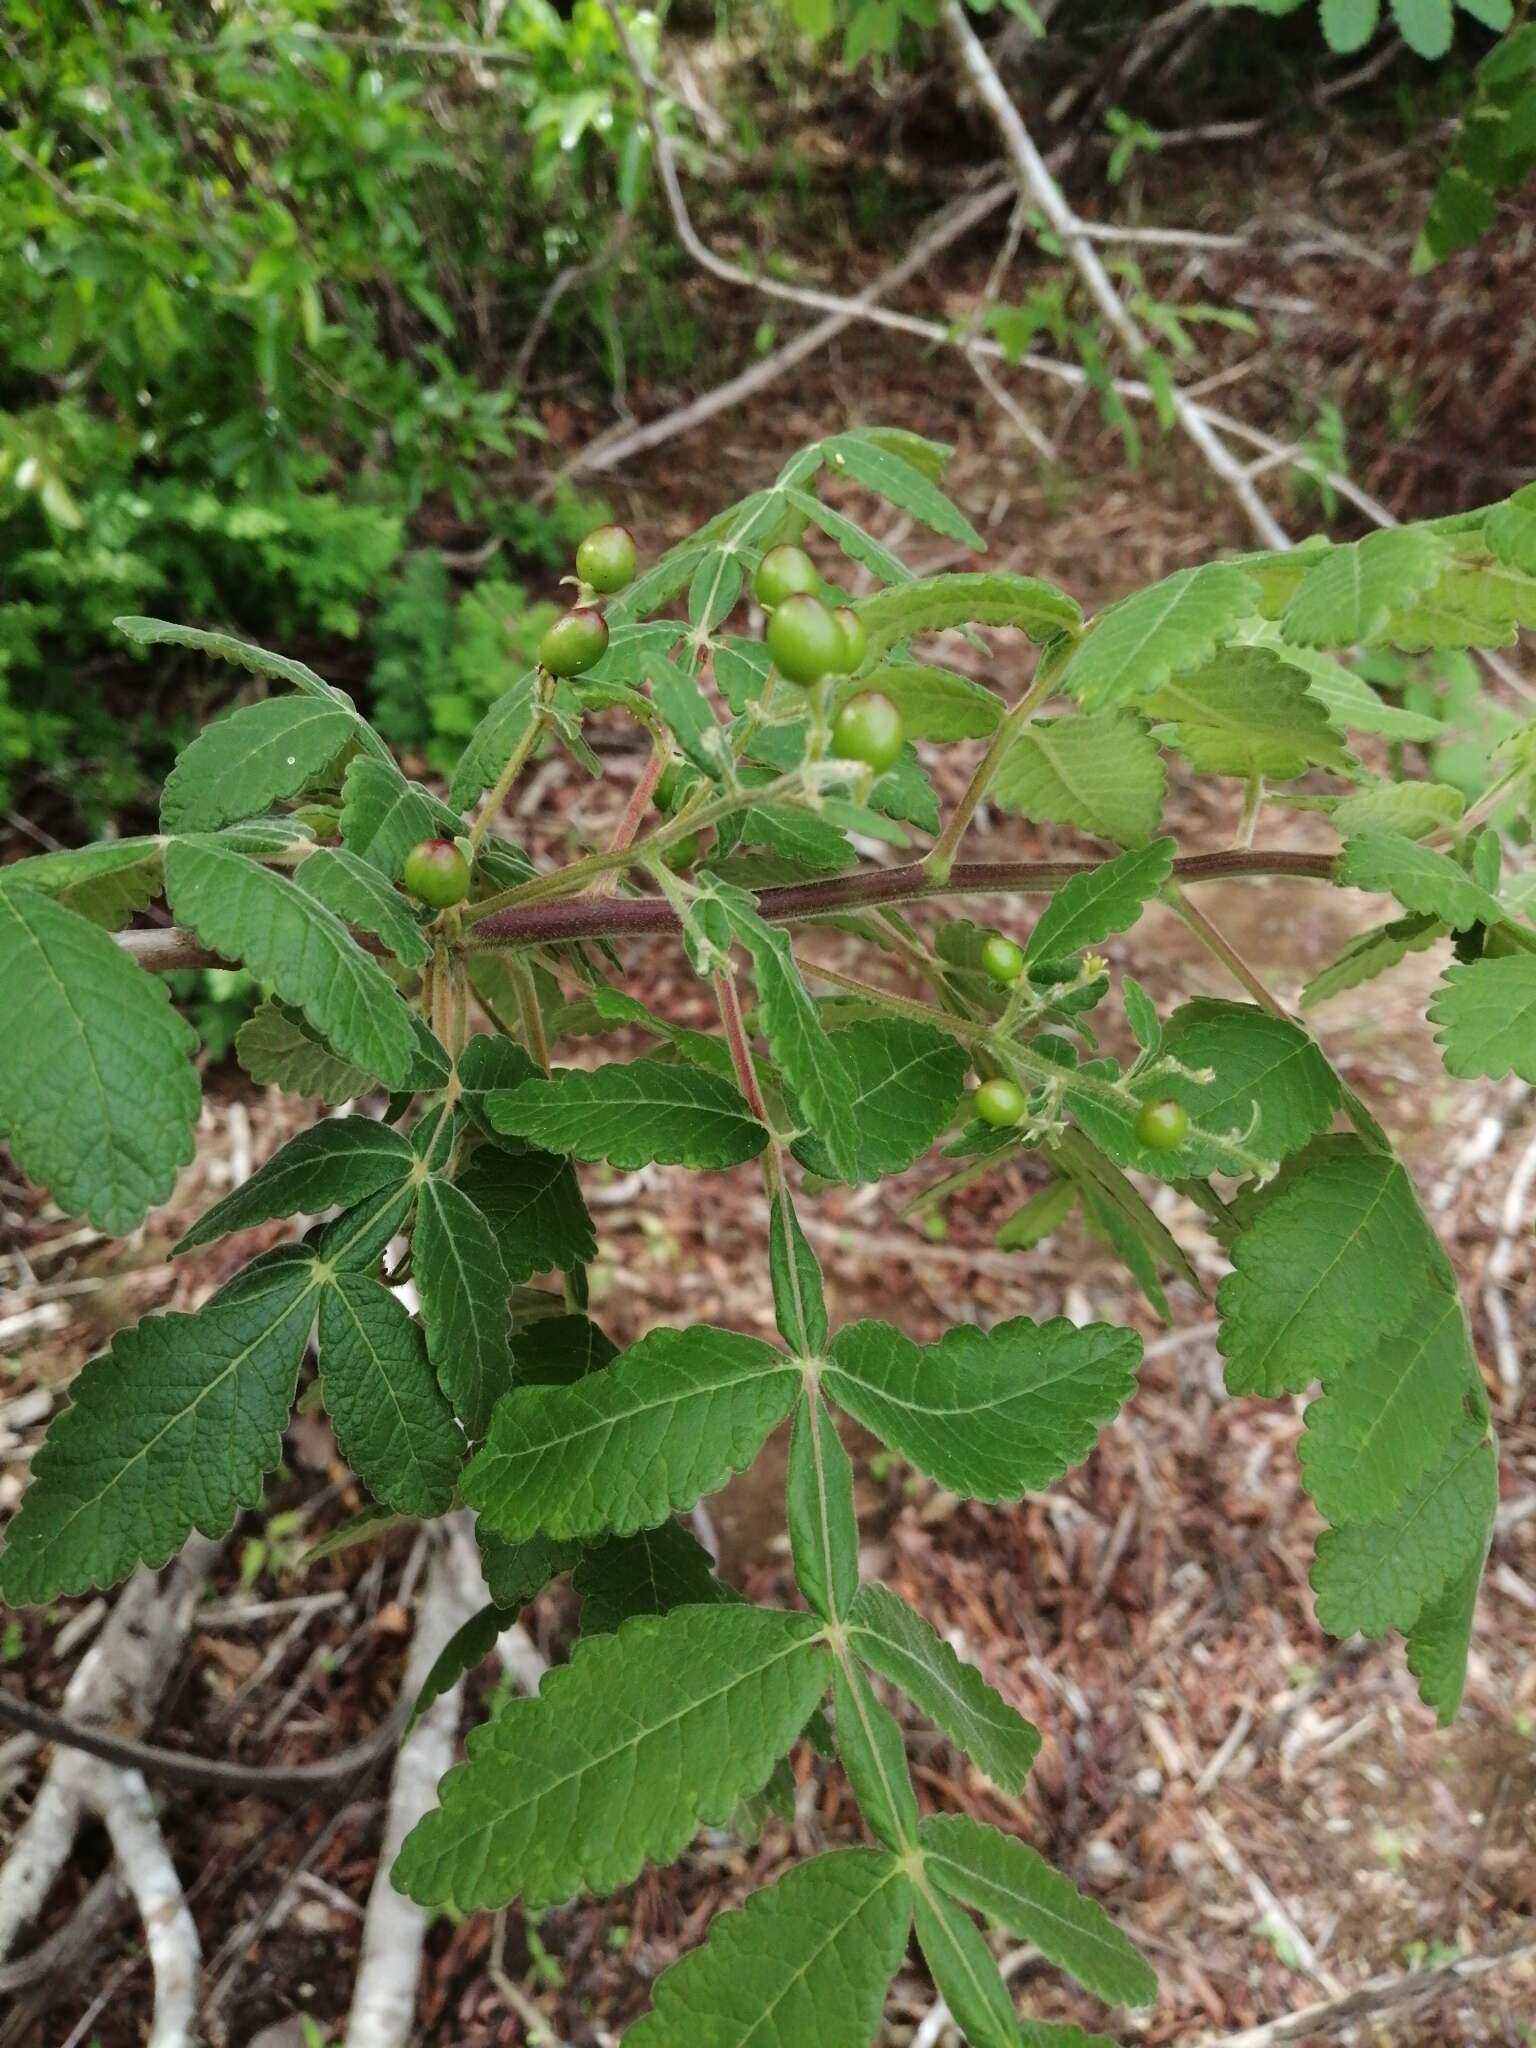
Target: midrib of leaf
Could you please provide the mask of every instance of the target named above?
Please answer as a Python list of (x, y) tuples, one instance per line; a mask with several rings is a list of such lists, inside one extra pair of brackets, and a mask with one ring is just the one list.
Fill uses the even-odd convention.
[[(972, 1964), (971, 1954), (962, 1943), (952, 1942), (948, 1944), (952, 1957), (961, 1964), (977, 1998), (978, 2005), (985, 2009), (993, 1987), (978, 1977)], [(937, 1898), (924, 1873), (917, 1876), (915, 1881), (940, 1929), (944, 1927), (943, 1910), (950, 1905), (963, 1914), (965, 1908), (957, 1901)]]
[[(625, 1423), (655, 1410), (676, 1407), (695, 1397), (735, 1389), (758, 1379), (791, 1372), (793, 1368), (787, 1357), (776, 1355), (774, 1360), (758, 1369), (706, 1384), (692, 1383), (681, 1391), (663, 1397), (640, 1401), (565, 1432), (552, 1441), (561, 1449), (594, 1432), (610, 1432), (618, 1423)], [(527, 1451), (500, 1451), (493, 1441), (488, 1447), (492, 1457), (514, 1457), (528, 1455)]]
[(847, 1927), (855, 1922), (883, 1892), (886, 1887), (903, 1875), (902, 1866), (893, 1860), (887, 1874), (874, 1890), (860, 1896), (844, 1914), (825, 1928), (820, 1943), (783, 1982), (783, 1988), (776, 1993), (748, 2033), (741, 2037), (741, 2048), (746, 2048), (769, 2024), (778, 2008), (826, 1950), (834, 1946)]
[[(1276, 1332), (1268, 1349), (1252, 1363), (1256, 1368), (1265, 1367), (1299, 1320), (1306, 1312), (1326, 1281), (1342, 1262), (1346, 1253), (1358, 1243), (1377, 1208), (1386, 1200), (1393, 1185), (1393, 1176), (1389, 1172), (1381, 1180), (1368, 1208), (1360, 1215), (1352, 1232), (1340, 1241), (1332, 1258), (1318, 1271), (1298, 1299), (1285, 1323)], [(1245, 1377), (1249, 1368), (1245, 1364)]]
[(1104, 1955), (1113, 1969), (1122, 1970), (1125, 1964), (1125, 1953), (1113, 1943), (1105, 1941), (1091, 1925), (1085, 1926), (1055, 1911), (1031, 1896), (1018, 1892), (987, 1871), (973, 1872), (951, 1855), (925, 1843), (923, 1849), (925, 1860), (950, 1865), (978, 1884), (1017, 1900), (1032, 1917), (1044, 1921), (1061, 1930), (1065, 1943), (1093, 1947)]
[[(822, 1643), (823, 1637), (799, 1637), (750, 1668), (734, 1670), (729, 1678), (709, 1693), (691, 1698), (684, 1706), (654, 1722), (646, 1722), (636, 1733), (599, 1754), (583, 1757), (578, 1767), (540, 1785), (535, 1796), (538, 1803), (545, 1802), (564, 1787), (599, 1770), (618, 1757), (709, 1706), (779, 1664)], [(500, 1809), (491, 1817), (470, 1828), (458, 1838), (460, 1844), (476, 1840), (504, 1822), (508, 1814), (518, 1811), (529, 1802), (525, 1799)]]
[(839, 1372), (880, 1399), (919, 1415), (949, 1417), (988, 1413), (1026, 1394), (1032, 1397), (1058, 1384), (1076, 1379), (1077, 1373), (1073, 1368), (1058, 1369), (1045, 1378), (1031, 1382), (1028, 1387), (1010, 1386), (998, 1396), (966, 1406), (932, 1407), (890, 1392), (886, 1387), (847, 1368), (834, 1359), (829, 1365), (828, 1372)]
[[(270, 1338), (272, 1327), (269, 1323), (210, 1381), (201, 1387), (190, 1401), (167, 1420), (163, 1427), (126, 1461), (117, 1467), (107, 1485), (88, 1501), (82, 1501), (54, 1533), (53, 1541), (60, 1543), (82, 1513), (97, 1510), (133, 1469), (154, 1451), (163, 1437), (186, 1421), (234, 1374), (242, 1368), (254, 1351)], [(279, 1320), (285, 1320), (320, 1283), (319, 1275), (313, 1274)]]
[[(996, 1719), (971, 1704), (949, 1678), (942, 1665), (937, 1663), (933, 1666), (923, 1665), (924, 1678), (952, 1702), (957, 1719), (981, 1719), (1000, 1734), (1011, 1736), (1014, 1732), (1012, 1723), (1005, 1719)], [(918, 1662), (916, 1656), (904, 1646), (866, 1622), (852, 1621), (849, 1631), (851, 1637), (865, 1635), (885, 1645), (898, 1657), (907, 1662)]]
[(1097, 808), (1090, 793), (1079, 786), (1068, 774), (1063, 764), (1062, 750), (1052, 745), (1047, 736), (1052, 723), (1067, 721), (1036, 720), (1027, 729), (1030, 735), (1037, 743), (1049, 766), (1062, 786), (1081, 809), (1093, 815)]
[(834, 1610), (833, 1618), (842, 1620), (835, 1597), (837, 1580), (830, 1536), (830, 1512), (821, 1434), (821, 1425), (824, 1418), (823, 1405), (815, 1387), (807, 1388), (807, 1425), (810, 1431), (814, 1471), (816, 1476), (823, 1575), (829, 1604)]
[(338, 1302), (347, 1315), (353, 1331), (372, 1362), (376, 1377), (382, 1380), (389, 1396), (397, 1422), (397, 1439), (404, 1446), (401, 1455), (410, 1465), (419, 1467), (420, 1462), (413, 1449), (416, 1431), (401, 1407), (393, 1376), (383, 1356), (376, 1347), (358, 1315), (346, 1289), (337, 1286), (335, 1291)]
[(1447, 1297), (1442, 1315), (1421, 1337), (1416, 1337), (1409, 1347), (1402, 1352), (1396, 1380), (1391, 1392), (1380, 1404), (1373, 1419), (1354, 1447), (1357, 1462), (1365, 1462), (1373, 1450), (1378, 1431), (1383, 1427), (1410, 1383), (1419, 1360), (1449, 1320), (1457, 1315), (1461, 1306), (1458, 1296)]
[(796, 1243), (788, 1192), (782, 1169), (782, 1150), (776, 1138), (771, 1138), (772, 1173), (779, 1181), (779, 1199), (773, 1206), (784, 1247), (785, 1269), (794, 1307), (796, 1328), (802, 1335), (807, 1329), (805, 1305), (796, 1255)]
[[(846, 1683), (844, 1690), (856, 1709), (864, 1738), (866, 1751), (879, 1777), (887, 1811), (891, 1816), (899, 1818), (903, 1809), (899, 1790), (892, 1782), (876, 1732), (872, 1726), (867, 1712), (861, 1673), (854, 1668), (844, 1649), (838, 1651)], [(905, 1848), (915, 1846), (913, 1839), (907, 1836), (904, 1841)]]

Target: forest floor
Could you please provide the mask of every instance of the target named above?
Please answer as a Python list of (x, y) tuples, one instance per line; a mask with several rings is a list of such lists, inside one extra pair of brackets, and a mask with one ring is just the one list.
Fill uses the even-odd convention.
[[(1158, 2048), (1195, 2048), (1386, 1976), (1499, 1945), (1536, 1917), (1536, 1281), (1507, 1192), (1536, 1149), (1536, 1093), (1517, 1084), (1450, 1084), (1423, 1019), (1435, 962), (1423, 955), (1317, 1014), (1328, 1054), (1402, 1144), (1465, 1287), (1502, 1437), (1502, 1506), (1460, 1719), (1444, 1733), (1418, 1703), (1399, 1648), (1332, 1644), (1316, 1629), (1306, 1579), (1316, 1518), (1297, 1481), (1300, 1405), (1224, 1399), (1211, 1296), (1223, 1262), (1193, 1209), (1162, 1191), (1164, 1217), (1191, 1250), (1206, 1290), (1177, 1285), (1165, 1330), (1114, 1262), (1072, 1224), (1030, 1255), (997, 1251), (994, 1232), (1031, 1187), (1031, 1168), (1012, 1166), (927, 1218), (903, 1214), (934, 1169), (806, 1205), (837, 1318), (879, 1312), (924, 1339), (957, 1322), (1065, 1315), (1135, 1324), (1149, 1341), (1139, 1393), (1086, 1461), (1049, 1493), (1001, 1509), (959, 1502), (867, 1445), (858, 1465), (864, 1569), (912, 1600), (1045, 1733), (1041, 1758), (1021, 1799), (1004, 1799), (920, 1722), (908, 1721), (920, 1800), (1014, 1827), (1117, 1915), (1159, 1968), (1159, 2003), (1112, 2021), (1029, 1955), (1009, 1957), (1022, 2008)], [(1208, 371), (1277, 432), (1297, 427), (1296, 392), (1326, 393), (1360, 429), (1354, 476), (1402, 514), (1498, 496), (1536, 470), (1530, 305), (1503, 258), (1479, 251), (1422, 284), (1405, 285), (1397, 260), (1413, 207), (1379, 202), (1391, 165), (1350, 164), (1320, 137), (1318, 165), (1249, 163), (1217, 207), (1191, 158), (1184, 223), (1229, 226), (1257, 191), (1292, 221), (1317, 215), (1349, 246), (1312, 258), (1203, 258), (1179, 290), (1252, 307), (1268, 338), (1201, 334)], [(1058, 579), (1089, 605), (1249, 537), (1189, 454), (1155, 437), (1138, 471), (1086, 406), (1040, 418), (1063, 452), (1046, 472), (958, 359), (858, 328), (764, 398), (605, 483), (653, 551), (776, 468), (789, 447), (855, 419), (881, 418), (956, 443), (950, 490), (990, 536), (995, 563)], [(321, 1759), (382, 1721), (398, 1693), (415, 1559), (409, 1531), (299, 1570), (298, 1554), (363, 1503), (321, 1417), (300, 1416), (267, 1502), (227, 1543), (150, 1737), (167, 1746), (263, 1766)], [(162, 1787), (158, 1806), (203, 1942), (205, 2039), (282, 2048), (331, 2039), (345, 2018), (382, 1827), (382, 1771), (337, 1797), (296, 1805)], [(209, 1073), (199, 1160), (125, 1251), (9, 1181), (0, 1399), (0, 1515), (18, 1500), (28, 1460), (74, 1371), (129, 1319), (204, 1298), (252, 1243), (169, 1265), (168, 1248), (198, 1209), (307, 1120), (302, 1104), (254, 1089), (228, 1064)], [(860, 1837), (839, 1773), (800, 1751), (796, 1816), (752, 1846), (714, 1834), (615, 1897), (507, 1919), (503, 1965), (562, 2042), (606, 2048), (645, 2004), (649, 1982), (719, 1911), (798, 1855)], [(592, 1310), (619, 1344), (664, 1321), (770, 1327), (756, 1177), (585, 1173), (601, 1240)], [(0, 2006), (0, 2048), (144, 2039), (151, 1981), (140, 1927), (122, 1903), (86, 1964)], [(1210, 888), (1201, 904), (1285, 1001), (1371, 916), (1363, 900), (1270, 882)], [(1367, 2021), (1284, 2037), (1400, 2048), (1519, 2048), (1536, 2040), (1536, 1961), (1528, 1959)], [(492, 1977), (492, 1920), (440, 1918), (429, 1931), (416, 2038), (437, 2048), (531, 2040)], [(706, 1505), (725, 1575), (759, 1598), (792, 1596), (781, 1512), (782, 1446)], [(535, 852), (605, 830), (639, 765), (615, 731), (602, 783), (551, 757), (515, 801), (515, 826)], [(0, 1667), (52, 1702), (107, 1609), (83, 1599), (4, 1622)], [(1158, 912), (1106, 951), (1160, 1002), (1232, 991), (1181, 925)], [(626, 953), (627, 986), (664, 1014), (703, 1010), (670, 949), (650, 942)], [(1177, 789), (1169, 823), (1189, 851), (1228, 842), (1237, 801)], [(86, 1834), (37, 1931), (63, 1926), (108, 1861), (104, 1837)], [(952, 256), (921, 298), (960, 313), (980, 289), (991, 254), (980, 242)], [(1069, 835), (984, 815), (977, 856), (1064, 852)], [(934, 1993), (914, 1958), (892, 1992), (884, 2044), (917, 2038)], [(38, 1763), (0, 1747), (0, 1843), (28, 1811)], [(575, 1609), (558, 1587), (524, 1617), (546, 1655), (564, 1654)], [(888, 517), (884, 537), (920, 568), (949, 565), (944, 546)], [(567, 453), (604, 422), (562, 397), (545, 422)], [(726, 335), (763, 309), (712, 284), (699, 300)], [(1275, 844), (1326, 844), (1307, 813), (1270, 812), (1264, 835)], [(1024, 675), (1019, 651), (1001, 646), (988, 677), (1011, 696)], [(1518, 1371), (1498, 1372), (1500, 1316), (1513, 1328)], [(482, 1711), (498, 1682), (484, 1669), (470, 1687)], [(647, 416), (688, 394), (649, 391)], [(937, 769), (958, 788), (965, 748)], [(1297, 530), (1323, 514), (1290, 506)]]

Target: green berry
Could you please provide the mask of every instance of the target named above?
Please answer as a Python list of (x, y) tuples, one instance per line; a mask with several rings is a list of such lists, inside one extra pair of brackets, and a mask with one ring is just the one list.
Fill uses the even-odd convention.
[(551, 675), (563, 678), (575, 676), (589, 669), (601, 658), (608, 644), (608, 628), (600, 613), (589, 607), (579, 607), (565, 613), (551, 624), (540, 642), (539, 663)]
[(863, 622), (853, 608), (842, 606), (834, 609), (832, 614), (842, 631), (844, 639), (844, 657), (841, 673), (855, 673), (863, 661), (867, 647), (867, 632)]
[(621, 525), (611, 524), (597, 527), (581, 542), (576, 555), (576, 570), (578, 577), (595, 591), (606, 594), (621, 590), (634, 576), (636, 565), (636, 546), (630, 531)]
[(1025, 959), (1022, 950), (1015, 942), (1000, 934), (991, 933), (984, 942), (980, 954), (982, 968), (992, 980), (1001, 984), (1010, 984), (1018, 980), (1024, 971)]
[(409, 893), (428, 906), (441, 910), (460, 904), (469, 892), (470, 871), (464, 856), (452, 840), (430, 839), (418, 843), (406, 857), (403, 872), (404, 884)]
[(1015, 1125), (1024, 1117), (1027, 1105), (1024, 1093), (1017, 1083), (1008, 1078), (993, 1078), (982, 1083), (973, 1094), (973, 1106), (978, 1117), (992, 1127), (1003, 1128)]
[(889, 698), (878, 692), (862, 692), (851, 698), (838, 712), (832, 727), (831, 751), (837, 758), (862, 763), (879, 772), (889, 769), (900, 756), (904, 740), (904, 727), (900, 712)]
[(843, 631), (831, 613), (819, 599), (807, 594), (792, 594), (771, 612), (765, 635), (766, 645), (777, 669), (790, 682), (809, 688), (837, 670), (844, 651)]
[(784, 543), (768, 549), (761, 558), (754, 579), (753, 590), (758, 602), (770, 609), (780, 605), (792, 596), (819, 593), (821, 580), (811, 557), (801, 548), (791, 543)]
[(1155, 1151), (1172, 1151), (1184, 1143), (1189, 1127), (1189, 1117), (1183, 1105), (1172, 1098), (1146, 1102), (1139, 1111), (1134, 1128), (1137, 1141), (1147, 1149)]

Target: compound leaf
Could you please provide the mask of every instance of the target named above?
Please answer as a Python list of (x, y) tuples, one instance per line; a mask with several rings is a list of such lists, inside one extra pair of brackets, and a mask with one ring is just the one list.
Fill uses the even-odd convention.
[(546, 1079), (528, 1080), (510, 1092), (492, 1091), (485, 1098), (485, 1111), (494, 1129), (554, 1150), (631, 1169), (654, 1162), (710, 1169), (734, 1165), (756, 1156), (767, 1142), (767, 1133), (736, 1088), (713, 1073), (687, 1063), (645, 1058), (626, 1063), (612, 1063), (593, 1070), (566, 1069)]
[(828, 1652), (814, 1639), (821, 1624), (813, 1617), (733, 1603), (638, 1617), (617, 1632), (579, 1640), (569, 1663), (548, 1673), (535, 1699), (514, 1700), (468, 1738), (468, 1761), (442, 1780), (439, 1805), (408, 1836), (394, 1870), (395, 1884), (419, 1902), (467, 1909), (500, 1906), (521, 1894), (530, 1911), (559, 1902), (583, 1888), (605, 1893), (633, 1880), (647, 1860), (665, 1862), (679, 1855), (700, 1825), (724, 1823), (740, 1800), (759, 1789), (798, 1736), (827, 1682)]
[(1536, 954), (1518, 953), (1447, 967), (1428, 1011), (1448, 1072), (1462, 1078), (1483, 1077), (1498, 1078), (1510, 1073), (1536, 1084)]
[(1130, 1942), (1102, 1910), (1025, 1843), (961, 1814), (925, 1819), (919, 1832), (927, 1869), (946, 1891), (1016, 1936), (1033, 1943), (1047, 1957), (1106, 2003), (1144, 2005), (1157, 1997), (1157, 1978)]
[(869, 1583), (859, 1589), (848, 1618), (849, 1642), (855, 1655), (901, 1689), (1001, 1790), (1018, 1794), (1040, 1749), (1040, 1732), (997, 1693), (973, 1666), (967, 1663), (907, 1603), (881, 1585)]
[(378, 962), (360, 950), (343, 924), (288, 880), (207, 838), (180, 840), (169, 849), (166, 864), (167, 895), (175, 915), (223, 957), (242, 962), (257, 979), (270, 984), (280, 998), (295, 1005), (331, 1048), (393, 1089), (404, 1086), (418, 1046), (411, 1013)]
[(0, 1055), (0, 1127), (23, 1174), (51, 1191), (62, 1208), (117, 1236), (135, 1229), (150, 1207), (171, 1195), (178, 1169), (190, 1160), (201, 1091), (191, 1059), (197, 1036), (172, 1007), (168, 990), (95, 925), (32, 888), (0, 888), (0, 979), (13, 1020)]
[(1279, 623), (1284, 640), (1306, 647), (1338, 650), (1367, 643), (1381, 636), (1392, 614), (1413, 603), (1435, 584), (1447, 562), (1446, 544), (1433, 534), (1417, 528), (1397, 528), (1373, 533), (1358, 541), (1334, 546), (1309, 569), (1286, 606)]
[(718, 1915), (704, 1944), (673, 1965), (656, 1983), (653, 2010), (626, 2032), (626, 2048), (865, 2048), (879, 2034), (885, 1991), (902, 1958), (911, 1921), (910, 1885), (900, 1865), (890, 1856), (869, 1849), (847, 1849), (801, 1862), (739, 1909)]
[(236, 820), (256, 816), (315, 782), (357, 734), (357, 716), (342, 705), (315, 698), (280, 696), (244, 705), (203, 729), (179, 757), (164, 786), (159, 812), (162, 831), (180, 833), (206, 832)]
[(1088, 1454), (1098, 1433), (1133, 1393), (1142, 1345), (1134, 1332), (1098, 1323), (1079, 1328), (1062, 1318), (1041, 1325), (1019, 1317), (985, 1332), (973, 1326), (952, 1327), (938, 1343), (921, 1347), (890, 1325), (868, 1320), (845, 1326), (835, 1337), (822, 1382), (829, 1397), (917, 1467), (956, 1492), (986, 1501), (1018, 1499), (1024, 1492), (1045, 1487)]
[(1141, 845), (1156, 832), (1167, 788), (1160, 750), (1141, 719), (1126, 710), (1109, 710), (1039, 719), (1026, 724), (1012, 740), (990, 790), (999, 807), (1034, 821), (1068, 824), (1125, 846)]
[(450, 1409), (433, 1376), (420, 1328), (391, 1290), (366, 1271), (335, 1271), (320, 1300), (318, 1342), (321, 1393), (345, 1458), (378, 1500), (400, 1512), (424, 1519), (445, 1513), (452, 1502), (464, 1449)]
[(540, 1532), (559, 1537), (628, 1532), (656, 1524), (722, 1485), (731, 1472), (745, 1468), (790, 1406), (800, 1379), (789, 1358), (761, 1340), (699, 1324), (685, 1329), (654, 1329), (603, 1370), (564, 1386), (520, 1385), (499, 1402), (487, 1440), (465, 1471), (464, 1495), (496, 1533), (514, 1539)]
[(410, 1178), (415, 1155), (409, 1142), (394, 1128), (367, 1116), (325, 1120), (300, 1132), (280, 1148), (250, 1179), (212, 1207), (172, 1249), (177, 1256), (269, 1220), (317, 1213), (333, 1206), (352, 1206), (379, 1190)]
[(1252, 578), (1235, 566), (1220, 563), (1185, 569), (1111, 607), (1092, 624), (1062, 674), (1062, 687), (1090, 710), (1118, 703), (1139, 702), (1160, 688), (1170, 676), (1201, 665), (1257, 611), (1258, 589)]
[(824, 460), (835, 470), (927, 525), (930, 529), (977, 552), (985, 551), (985, 540), (927, 476), (891, 449), (852, 432), (829, 437), (820, 447)]
[(412, 1270), (420, 1300), (427, 1350), (441, 1387), (470, 1439), (485, 1436), (496, 1401), (510, 1388), (514, 1375), (509, 1309), (511, 1285), (492, 1225), (463, 1188), (433, 1175), (418, 1190)]
[(70, 1401), (33, 1462), (32, 1477), (0, 1558), (0, 1598), (18, 1607), (117, 1582), (141, 1562), (156, 1568), (177, 1552), (195, 1529), (212, 1538), (226, 1533), (240, 1510), (258, 1504), (264, 1474), (276, 1464), (314, 1311), (314, 1261), (298, 1247), (283, 1247), (244, 1270), (200, 1311), (149, 1316), (116, 1336), (109, 1351), (87, 1365), (72, 1385)]

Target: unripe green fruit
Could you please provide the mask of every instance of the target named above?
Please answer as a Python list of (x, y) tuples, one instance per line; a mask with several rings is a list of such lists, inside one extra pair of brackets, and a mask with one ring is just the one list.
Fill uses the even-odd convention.
[(995, 1078), (982, 1082), (973, 1095), (973, 1108), (980, 1119), (993, 1127), (1004, 1128), (1017, 1124), (1024, 1116), (1027, 1105), (1023, 1090), (1013, 1081), (1006, 1078)]
[(406, 857), (403, 872), (404, 884), (409, 893), (428, 906), (441, 910), (457, 905), (467, 897), (470, 884), (470, 870), (464, 856), (451, 840), (430, 839), (418, 843)]
[(1024, 971), (1025, 959), (1021, 948), (1013, 941), (1000, 934), (992, 933), (984, 941), (981, 951), (981, 964), (986, 974), (993, 980), (1001, 984), (1010, 984), (1018, 980)]
[(579, 607), (565, 613), (547, 629), (540, 643), (539, 664), (551, 675), (562, 678), (575, 676), (589, 669), (601, 658), (608, 644), (608, 628), (600, 613), (589, 607)]
[(867, 632), (863, 622), (851, 607), (841, 606), (834, 609), (832, 615), (842, 631), (844, 640), (844, 657), (841, 672), (851, 674), (860, 667), (867, 649)]
[(904, 740), (904, 727), (900, 712), (889, 698), (878, 692), (862, 692), (849, 700), (837, 714), (832, 730), (831, 749), (836, 758), (863, 763), (881, 773), (890, 768), (900, 756)]
[(760, 603), (768, 608), (779, 606), (792, 596), (803, 594), (817, 595), (821, 586), (821, 579), (813, 561), (803, 549), (791, 543), (783, 543), (767, 550), (761, 558), (754, 579), (754, 594)]
[(634, 540), (627, 528), (616, 524), (597, 527), (581, 542), (576, 555), (576, 570), (578, 577), (595, 591), (606, 594), (620, 590), (633, 578), (636, 566), (636, 549)]
[(1175, 1099), (1146, 1102), (1139, 1111), (1134, 1128), (1137, 1141), (1145, 1148), (1155, 1151), (1171, 1151), (1182, 1145), (1188, 1133), (1189, 1119), (1184, 1106)]
[(772, 611), (765, 633), (766, 645), (777, 669), (789, 681), (808, 689), (839, 668), (844, 646), (842, 629), (826, 606), (816, 597), (806, 594), (790, 595)]

